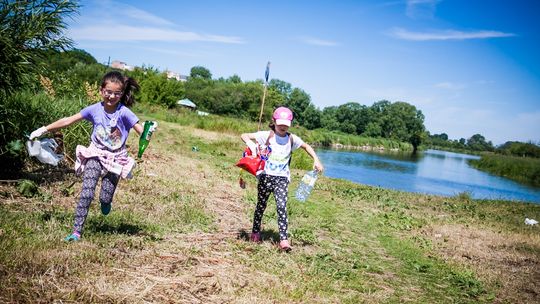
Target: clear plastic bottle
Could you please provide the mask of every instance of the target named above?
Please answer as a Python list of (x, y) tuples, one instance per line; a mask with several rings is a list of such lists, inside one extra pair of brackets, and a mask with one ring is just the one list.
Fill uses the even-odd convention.
[(307, 171), (306, 173), (301, 180), (296, 192), (296, 199), (302, 202), (306, 201), (310, 193), (313, 188), (316, 181), (318, 177), (318, 172), (317, 170)]

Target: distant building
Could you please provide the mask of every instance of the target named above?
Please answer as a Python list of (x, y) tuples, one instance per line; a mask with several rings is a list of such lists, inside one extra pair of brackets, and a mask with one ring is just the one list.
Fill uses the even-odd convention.
[(114, 60), (111, 65), (112, 68), (114, 68), (118, 69), (131, 71), (134, 70), (134, 66), (127, 65), (126, 63), (121, 61), (115, 60)]
[(167, 78), (169, 79), (173, 79), (173, 78), (177, 80), (178, 81), (187, 81), (187, 76), (183, 75), (182, 75), (179, 73), (171, 71), (166, 71)]

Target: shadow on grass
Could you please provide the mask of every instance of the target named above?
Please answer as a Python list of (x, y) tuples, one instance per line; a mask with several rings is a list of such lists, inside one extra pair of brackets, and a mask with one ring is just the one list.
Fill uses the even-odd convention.
[(143, 234), (144, 227), (136, 224), (125, 223), (121, 222), (112, 224), (101, 221), (95, 221), (97, 222), (88, 223), (86, 229), (91, 232), (97, 233), (110, 234), (138, 235)]
[(40, 167), (30, 172), (25, 172), (19, 173), (17, 177), (21, 179), (28, 179), (33, 181), (40, 185), (44, 183), (58, 182), (67, 181), (71, 181), (78, 180), (72, 167), (68, 167), (65, 165), (61, 165), (57, 167)]
[[(279, 233), (274, 230), (270, 229), (263, 229), (261, 232), (262, 241), (265, 242), (265, 241), (269, 241), (273, 243), (279, 243), (280, 239)], [(251, 230), (249, 232), (244, 229), (240, 229), (237, 235), (237, 239), (246, 241), (250, 241)]]

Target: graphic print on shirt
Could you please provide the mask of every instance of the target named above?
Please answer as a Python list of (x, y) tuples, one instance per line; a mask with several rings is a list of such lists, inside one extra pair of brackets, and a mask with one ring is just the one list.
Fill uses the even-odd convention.
[[(269, 139), (269, 144), (272, 148), (272, 152), (265, 164), (264, 174), (275, 176), (281, 176), (290, 178), (289, 160), (291, 155), (291, 148), (294, 150), (300, 147), (304, 143), (301, 138), (292, 134), (282, 137), (276, 134)], [(270, 131), (260, 131), (255, 134), (257, 142), (263, 149), (266, 145), (265, 144), (269, 137)], [(293, 136), (294, 138), (292, 148), (291, 143), (289, 136)]]
[(119, 115), (119, 111), (116, 111), (112, 118), (108, 119), (104, 118), (101, 123), (97, 123), (95, 132), (97, 140), (102, 144), (108, 148), (113, 151), (121, 148), (122, 144), (122, 133), (120, 129), (117, 125), (118, 124), (117, 120)]
[(287, 166), (289, 161), (290, 155), (290, 148), (279, 145), (279, 147), (275, 150), (280, 150), (270, 154), (269, 159), (267, 163), (267, 168), (270, 171), (287, 174), (288, 169)]

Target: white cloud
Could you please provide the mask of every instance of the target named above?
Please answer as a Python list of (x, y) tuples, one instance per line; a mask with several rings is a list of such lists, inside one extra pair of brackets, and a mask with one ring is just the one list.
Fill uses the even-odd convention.
[(144, 21), (152, 24), (161, 25), (173, 25), (175, 24), (167, 20), (144, 11), (128, 5), (125, 5), (124, 10), (123, 8), (122, 12), (126, 17), (131, 18), (138, 20), (142, 22)]
[(339, 45), (338, 43), (333, 41), (320, 39), (311, 37), (303, 37), (299, 40), (307, 44), (321, 46), (335, 46)]
[(400, 28), (393, 28), (389, 33), (390, 36), (400, 39), (404, 40), (419, 41), (442, 40), (457, 40), (480, 39), (494, 38), (509, 37), (516, 36), (512, 33), (507, 33), (496, 31), (488, 31), (484, 30), (467, 32), (452, 30), (443, 30), (428, 32), (415, 32)]
[(193, 31), (180, 31), (174, 28), (178, 25), (168, 20), (148, 12), (126, 4), (114, 1), (106, 0), (98, 0), (86, 9), (90, 10), (83, 17), (69, 27), (68, 35), (76, 41), (125, 42), (134, 41), (193, 42), (211, 42), (231, 44), (240, 44), (245, 42), (242, 38), (234, 36), (217, 35), (200, 33)]
[(170, 26), (175, 24), (170, 21), (158, 16), (130, 5), (119, 2), (107, 0), (96, 0), (91, 5), (82, 9), (87, 9), (92, 12), (95, 17), (99, 16), (99, 22), (103, 22), (103, 20), (116, 21), (124, 21), (127, 19), (132, 19), (140, 23), (146, 23), (163, 26)]
[(436, 88), (445, 89), (455, 91), (464, 89), (466, 86), (467, 85), (448, 82), (439, 82), (441, 83), (437, 83), (433, 86)]
[(141, 41), (185, 42), (192, 42), (197, 41), (236, 44), (245, 43), (240, 37), (200, 34), (192, 32), (178, 31), (170, 29), (152, 27), (121, 25), (114, 26), (108, 25), (96, 25), (91, 26), (71, 28), (69, 31), (69, 36), (76, 40), (108, 41), (112, 42)]
[(438, 3), (442, 1), (439, 0), (406, 0), (406, 15), (410, 18), (414, 19), (425, 18), (433, 18)]

